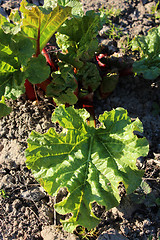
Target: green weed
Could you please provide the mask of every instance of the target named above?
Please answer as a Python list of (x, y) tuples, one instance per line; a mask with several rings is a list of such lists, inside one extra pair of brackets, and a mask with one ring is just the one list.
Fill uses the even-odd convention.
[(107, 35), (109, 39), (117, 40), (121, 38), (123, 36), (123, 32), (121, 28), (120, 27), (115, 25), (116, 24), (111, 23), (109, 24), (110, 30), (105, 34)]
[(108, 20), (109, 19), (113, 17), (116, 18), (114, 17), (119, 17), (121, 13), (121, 9), (114, 9), (113, 7), (106, 9), (102, 6), (103, 7), (98, 10), (103, 13), (107, 16)]
[(1, 189), (0, 190), (0, 196), (3, 196), (1, 197), (5, 199), (8, 198), (10, 197), (6, 194), (5, 190)]
[(89, 231), (84, 227), (83, 226), (79, 226), (76, 230), (77, 234), (80, 239), (81, 240), (93, 240), (98, 238), (98, 235), (99, 233), (96, 228), (94, 228)]
[(155, 19), (159, 19), (160, 17), (160, 9), (158, 9), (159, 5), (160, 5), (160, 1), (158, 0), (157, 4), (151, 8), (151, 13), (154, 17)]

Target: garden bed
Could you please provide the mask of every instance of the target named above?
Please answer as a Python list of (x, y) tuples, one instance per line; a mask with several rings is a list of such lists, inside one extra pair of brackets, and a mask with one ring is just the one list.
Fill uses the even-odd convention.
[[(140, 169), (144, 169), (145, 173), (143, 178), (144, 186), (132, 195), (126, 197), (122, 187), (120, 191), (122, 198), (121, 204), (116, 208), (106, 211), (102, 206), (94, 205), (94, 211), (96, 216), (100, 217), (101, 221), (97, 228), (88, 232), (83, 229), (78, 229), (72, 234), (64, 232), (59, 220), (65, 218), (54, 212), (54, 198), (49, 196), (41, 187), (33, 177), (30, 170), (26, 167), (25, 162), (24, 150), (27, 148), (27, 140), (32, 130), (42, 133), (46, 132), (50, 127), (54, 127), (58, 131), (60, 131), (59, 125), (51, 123), (51, 115), (55, 108), (51, 99), (46, 98), (35, 105), (23, 95), (14, 101), (11, 100), (7, 102), (12, 108), (11, 114), (5, 117), (0, 120), (0, 191), (0, 239), (78, 239), (97, 239), (101, 240), (106, 239), (140, 239), (145, 240), (150, 239), (154, 240), (159, 239), (159, 223), (160, 219), (159, 200), (160, 188), (159, 190), (160, 142), (160, 77), (153, 81), (146, 80), (141, 76), (136, 76), (132, 73), (125, 76), (126, 69), (131, 67), (134, 60), (138, 59), (138, 54), (132, 52), (129, 48), (129, 40), (136, 35), (142, 34), (146, 35), (148, 30), (159, 25), (160, 20), (156, 19), (154, 9), (155, 5), (155, 1), (127, 1), (121, 0), (95, 1), (90, 0), (86, 1), (82, 1), (85, 11), (92, 9), (98, 11), (100, 8), (109, 9), (113, 8), (113, 12), (112, 22), (114, 25), (111, 32), (108, 26), (104, 25), (98, 36), (99, 42), (114, 58), (118, 59), (118, 64), (121, 68), (121, 74), (116, 88), (112, 94), (102, 101), (95, 95), (94, 104), (96, 117), (105, 111), (109, 111), (117, 107), (122, 107), (127, 109), (129, 115), (133, 121), (138, 117), (142, 121), (144, 128), (144, 135), (149, 142), (150, 150), (147, 157), (138, 159), (137, 164)], [(8, 13), (8, 9), (18, 7), (20, 3), (1, 0), (1, 5), (3, 9), (1, 9), (4, 15)], [(62, 191), (58, 197), (60, 198), (65, 196), (66, 192)], [(121, 10), (115, 18), (115, 13), (117, 9)], [(113, 65), (117, 66), (117, 62), (113, 60)]]

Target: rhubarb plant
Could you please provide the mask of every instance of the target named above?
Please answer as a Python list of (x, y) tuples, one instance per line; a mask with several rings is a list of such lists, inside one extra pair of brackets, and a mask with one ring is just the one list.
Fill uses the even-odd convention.
[[(63, 221), (64, 229), (72, 233), (79, 224), (89, 229), (93, 228), (98, 224), (99, 220), (92, 211), (92, 204), (96, 202), (106, 207), (107, 210), (119, 204), (120, 200), (118, 187), (122, 181), (128, 194), (132, 192), (139, 186), (143, 172), (136, 168), (136, 159), (140, 156), (146, 156), (148, 151), (148, 141), (144, 138), (138, 138), (134, 133), (143, 131), (142, 124), (138, 118), (133, 123), (128, 116), (126, 110), (119, 108), (103, 114), (99, 117), (100, 128), (93, 127), (93, 117), (84, 109), (75, 109), (61, 105), (55, 109), (51, 121), (58, 122), (64, 130), (59, 134), (51, 127), (46, 134), (41, 134), (33, 131), (28, 140), (28, 147), (26, 151), (26, 166), (31, 169), (34, 176), (51, 196), (56, 196), (60, 188), (67, 188), (68, 194), (65, 199), (55, 204), (55, 208), (58, 213), (73, 215), (67, 220)], [(84, 16), (81, 10), (78, 10), (79, 0), (59, 0), (55, 1), (45, 0), (44, 6), (40, 7), (29, 4), (23, 0), (20, 7), (21, 17), (18, 11), (10, 13), (9, 21), (0, 15), (0, 95), (2, 99), (0, 103), (0, 117), (9, 113), (11, 109), (5, 105), (5, 98), (16, 98), (26, 91), (30, 99), (34, 101), (36, 87), (40, 87), (47, 94), (55, 99), (58, 104), (68, 103), (72, 105), (78, 101), (78, 97), (83, 97), (89, 93), (91, 98), (98, 87), (105, 96), (105, 91), (114, 90), (113, 82), (117, 82), (118, 75), (113, 72), (102, 79), (96, 66), (97, 62), (102, 68), (106, 64), (100, 63), (102, 56), (96, 57), (95, 53), (98, 49), (97, 31), (101, 29), (106, 19), (99, 14), (89, 10)], [(58, 55), (58, 69), (54, 68), (44, 48), (49, 40), (56, 31), (56, 41), (61, 49)], [(46, 63), (46, 58), (49, 64), (50, 68)], [(110, 87), (106, 85), (109, 81)]]
[(63, 127), (63, 131), (59, 135), (54, 128), (50, 128), (44, 135), (33, 131), (28, 140), (28, 147), (26, 151), (26, 166), (31, 169), (34, 176), (51, 196), (56, 196), (58, 192), (61, 188), (66, 188), (68, 192), (67, 197), (60, 202), (55, 203), (55, 209), (58, 213), (63, 215), (71, 213), (71, 218), (62, 221), (64, 229), (72, 233), (79, 224), (89, 229), (94, 228), (100, 221), (94, 214), (92, 210), (92, 204), (96, 202), (101, 205), (105, 206), (106, 210), (118, 205), (120, 201), (119, 191), (118, 188), (120, 183), (124, 184), (127, 194), (132, 193), (140, 184), (144, 172), (136, 168), (136, 159), (141, 156), (146, 156), (149, 149), (146, 138), (138, 138), (134, 132), (143, 132), (142, 124), (138, 118), (133, 122), (128, 116), (127, 111), (122, 108), (115, 109), (109, 112), (105, 112), (99, 116), (100, 128), (95, 128), (86, 124), (86, 119), (89, 118), (89, 113), (84, 109), (75, 109), (72, 107), (65, 108), (64, 106), (60, 106), (54, 110), (52, 117), (52, 122), (58, 122)]
[(140, 53), (141, 60), (134, 62), (133, 67), (133, 71), (137, 74), (143, 74), (143, 77), (146, 79), (153, 80), (157, 78), (160, 74), (160, 26), (158, 27), (156, 27), (149, 30), (147, 36), (138, 36), (132, 40), (132, 49), (133, 51), (138, 50)]
[[(111, 69), (108, 69), (106, 64), (101, 63), (101, 61), (107, 54), (100, 54), (101, 50), (101, 46), (99, 45), (97, 36), (98, 32), (102, 27), (107, 20), (107, 16), (103, 14), (97, 13), (93, 11), (88, 11), (85, 15), (81, 16), (74, 16), (71, 18), (66, 20), (64, 24), (60, 27), (56, 34), (56, 41), (58, 45), (61, 50), (58, 54), (58, 59), (65, 64), (67, 64), (73, 69), (74, 67), (75, 76), (78, 86), (77, 98), (81, 101), (86, 100), (91, 103), (92, 101), (91, 97), (96, 91), (96, 95), (103, 98), (111, 93), (116, 87), (119, 75), (115, 71), (115, 75), (112, 71), (112, 78), (108, 77)], [(50, 87), (52, 85), (48, 85), (47, 91), (51, 92)], [(56, 86), (56, 82), (53, 77), (52, 81)], [(55, 101), (56, 101), (58, 96), (55, 96)], [(72, 89), (72, 92), (75, 92), (75, 89)]]
[(11, 13), (9, 17), (11, 21), (10, 22), (4, 17), (0, 15), (0, 83), (0, 97), (12, 98), (16, 98), (25, 92), (25, 80), (28, 79), (30, 83), (37, 84), (42, 82), (49, 77), (50, 73), (50, 68), (47, 66), (45, 58), (41, 53), (42, 50), (48, 42), (52, 36), (58, 29), (63, 22), (71, 15), (71, 7), (64, 7), (57, 5), (54, 9), (42, 7), (35, 6), (27, 3), (26, 0), (22, 0), (20, 8), (21, 18), (18, 11)]
[[(102, 27), (107, 17), (93, 11), (88, 11), (84, 16), (81, 3), (77, 0), (59, 0), (55, 1), (45, 0), (42, 7), (32, 5), (23, 0), (20, 7), (21, 17), (18, 11), (12, 11), (9, 17), (10, 22), (4, 17), (0, 15), (0, 49), (1, 53), (0, 60), (0, 97), (11, 98), (15, 99), (25, 92), (29, 100), (34, 100), (37, 98), (36, 89), (40, 88), (49, 97), (53, 97), (54, 101), (57, 105), (61, 104), (72, 105), (85, 98), (88, 98), (88, 102), (92, 103), (94, 92), (99, 90), (103, 85), (103, 90), (108, 89), (108, 85), (112, 85), (112, 91), (118, 82), (114, 78), (102, 77), (98, 68), (99, 59), (97, 63), (96, 52), (100, 52), (97, 36), (98, 32)], [(56, 43), (60, 46), (60, 51), (56, 57), (59, 62), (56, 68), (54, 63), (50, 58), (44, 47), (56, 31)], [(104, 92), (102, 96), (106, 96)], [(46, 64), (46, 59), (49, 65)]]
[(89, 11), (83, 16), (74, 16), (70, 19), (67, 19), (63, 25), (61, 26), (56, 34), (56, 41), (62, 52), (59, 52), (58, 57), (63, 63), (69, 64), (72, 68), (76, 69), (76, 76), (80, 91), (78, 96), (82, 96), (81, 92), (86, 92), (86, 95), (91, 92), (95, 92), (101, 84), (102, 79), (96, 66), (95, 62), (92, 61), (95, 57), (95, 52), (99, 51), (99, 48), (97, 36), (98, 31), (101, 29), (106, 20), (105, 17), (100, 15), (100, 14), (93, 11)]

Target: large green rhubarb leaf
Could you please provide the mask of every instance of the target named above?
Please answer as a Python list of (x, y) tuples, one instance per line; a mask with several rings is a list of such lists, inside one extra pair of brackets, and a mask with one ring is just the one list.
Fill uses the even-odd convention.
[(60, 106), (54, 112), (52, 118), (52, 122), (58, 122), (64, 129), (61, 134), (57, 134), (52, 127), (47, 133), (41, 134), (33, 131), (28, 140), (28, 148), (26, 151), (26, 165), (31, 169), (34, 176), (42, 185), (47, 192), (52, 196), (56, 196), (60, 188), (64, 187), (68, 189), (68, 194), (66, 198), (55, 205), (56, 211), (61, 214), (73, 213), (71, 218), (63, 222), (64, 229), (71, 232), (80, 224), (89, 229), (93, 228), (98, 224), (99, 220), (92, 212), (92, 203), (96, 202), (106, 207), (107, 210), (119, 204), (120, 200), (118, 187), (120, 182), (123, 183), (128, 194), (134, 191), (140, 183), (143, 172), (137, 169), (136, 164), (136, 159), (141, 156), (146, 156), (149, 149), (147, 140), (144, 138), (138, 138), (133, 131), (143, 132), (142, 124), (138, 118), (133, 123), (127, 115), (127, 111), (121, 108), (106, 112), (98, 118), (101, 123), (101, 127), (96, 129), (87, 125), (86, 120), (89, 116), (85, 109), (76, 110), (72, 107), (67, 108)]
[(41, 55), (41, 51), (52, 36), (58, 29), (62, 23), (66, 20), (71, 13), (71, 8), (66, 6), (66, 8), (58, 6), (54, 9), (47, 10), (43, 7), (40, 7), (28, 4), (26, 0), (22, 0), (20, 9), (22, 17), (20, 18), (18, 11), (10, 13), (10, 19), (13, 23), (10, 22), (2, 16), (0, 15), (0, 82), (0, 98), (3, 94), (7, 98), (16, 98), (20, 95), (25, 92), (24, 84), (26, 77), (33, 83), (39, 83), (47, 79), (50, 73), (50, 68), (46, 64), (45, 58)]
[(132, 40), (132, 50), (137, 50), (139, 51), (141, 56), (141, 60), (134, 62), (133, 67), (133, 71), (138, 74), (143, 74), (143, 77), (146, 79), (153, 80), (157, 78), (160, 74), (160, 25), (159, 27), (150, 29), (148, 32), (147, 36), (138, 36)]
[(0, 31), (0, 98), (3, 95), (8, 98), (15, 98), (15, 99), (23, 93), (25, 92), (24, 86), (25, 76), (23, 71), (23, 67), (27, 62), (28, 58), (34, 53), (33, 45), (31, 41), (27, 39), (22, 36), (17, 36), (10, 34), (5, 34), (1, 28)]
[[(56, 39), (59, 46), (63, 51), (67, 50), (68, 54), (66, 55), (68, 56), (72, 55), (72, 58), (75, 59), (75, 64), (82, 59), (83, 61), (87, 61), (92, 59), (94, 55), (98, 48), (98, 40), (96, 37), (98, 32), (102, 27), (105, 22), (105, 18), (100, 16), (100, 14), (93, 11), (88, 11), (85, 16), (81, 17), (73, 17), (72, 19), (68, 20), (59, 28), (58, 33), (56, 33)], [(73, 64), (73, 61), (69, 63)], [(77, 67), (76, 64), (75, 67)], [(61, 54), (60, 57), (61, 59)]]
[(33, 40), (40, 49), (38, 50), (41, 51), (53, 35), (58, 29), (61, 25), (71, 14), (71, 9), (70, 7), (66, 7), (64, 8), (60, 6), (55, 7), (53, 10), (51, 9), (48, 10), (43, 7), (40, 7), (32, 5), (28, 5), (26, 0), (22, 0), (20, 10), (22, 13), (23, 18), (22, 20), (23, 26), (22, 24), (22, 29), (26, 37), (27, 37)]
[(5, 34), (0, 28), (0, 99), (3, 95), (7, 97), (9, 93), (10, 94), (14, 97), (12, 98), (17, 98), (19, 95), (23, 93), (23, 85), (24, 83), (23, 74), (20, 69), (21, 67), (18, 57), (17, 58), (15, 54), (12, 46), (13, 40), (9, 34)]

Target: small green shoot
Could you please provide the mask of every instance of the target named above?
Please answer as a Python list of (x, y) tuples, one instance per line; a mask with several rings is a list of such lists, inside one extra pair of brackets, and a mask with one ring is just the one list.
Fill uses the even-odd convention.
[(121, 49), (124, 54), (126, 54), (130, 49), (131, 51), (132, 45), (132, 38), (131, 40), (129, 36), (127, 33), (125, 40), (124, 38), (122, 42), (121, 40), (120, 47)]
[(160, 17), (160, 10), (158, 9), (160, 2), (159, 0), (158, 0), (157, 4), (151, 8), (151, 14), (153, 15), (155, 19), (159, 19)]
[(109, 25), (110, 29), (106, 34), (109, 38), (110, 39), (116, 40), (120, 39), (123, 35), (122, 27), (121, 29), (120, 27), (115, 25), (116, 24), (110, 23)]
[(108, 7), (108, 9), (105, 9), (103, 5), (102, 8), (99, 9), (100, 12), (105, 14), (109, 20), (110, 19), (113, 17), (113, 18), (118, 17), (119, 17), (121, 13), (121, 9), (115, 9), (112, 7)]
[(6, 194), (5, 190), (1, 189), (0, 190), (0, 196), (4, 199), (5, 199), (10, 197)]
[(88, 231), (85, 227), (81, 226), (79, 226), (78, 228), (77, 226), (76, 233), (80, 239), (81, 240), (86, 240), (97, 239), (98, 237), (99, 232), (98, 232), (97, 228), (94, 228)]
[[(155, 240), (155, 237), (152, 235), (151, 235), (146, 239), (149, 240)], [(159, 240), (160, 240), (160, 236), (156, 239)]]
[(113, 7), (106, 9), (103, 7), (100, 10), (99, 8), (100, 13), (104, 15), (106, 15), (106, 24), (109, 26), (110, 30), (105, 34), (111, 39), (120, 39), (120, 38), (123, 34), (122, 29), (118, 26), (117, 26), (113, 23), (113, 19), (120, 16), (121, 10), (119, 9), (114, 9)]

